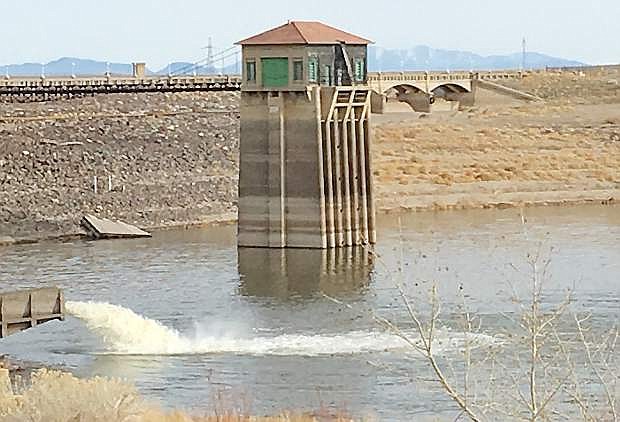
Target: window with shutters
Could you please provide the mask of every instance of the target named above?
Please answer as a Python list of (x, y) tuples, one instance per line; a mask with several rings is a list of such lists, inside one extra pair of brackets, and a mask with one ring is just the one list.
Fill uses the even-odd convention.
[(246, 80), (249, 82), (256, 82), (256, 63), (254, 60), (250, 60), (246, 62)]
[(295, 59), (293, 62), (293, 80), (296, 81), (303, 81), (304, 79), (304, 75), (303, 60), (301, 59)]
[(311, 57), (309, 58), (308, 67), (308, 81), (311, 82), (318, 82), (318, 58), (316, 57)]
[(365, 79), (365, 60), (362, 58), (356, 58), (354, 63), (354, 67), (355, 81), (358, 82), (363, 82)]

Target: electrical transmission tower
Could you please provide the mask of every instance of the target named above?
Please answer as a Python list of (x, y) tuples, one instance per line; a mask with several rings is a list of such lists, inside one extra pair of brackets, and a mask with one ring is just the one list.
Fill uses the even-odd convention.
[(212, 38), (210, 37), (208, 38), (207, 53), (208, 53), (207, 58), (207, 67), (209, 66), (213, 66), (213, 48)]

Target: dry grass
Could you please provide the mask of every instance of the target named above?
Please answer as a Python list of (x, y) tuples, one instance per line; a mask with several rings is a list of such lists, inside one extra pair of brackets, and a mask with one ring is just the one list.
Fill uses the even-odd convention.
[(379, 209), (436, 209), (505, 206), (521, 206), (530, 204), (599, 202), (610, 203), (609, 199), (620, 197), (620, 69), (599, 73), (534, 73), (521, 80), (501, 82), (546, 98), (544, 103), (524, 103), (479, 90), (477, 107), (466, 112), (434, 113), (418, 120), (414, 116), (402, 117), (376, 116), (373, 144), (373, 159), (376, 195)]
[(211, 415), (203, 416), (191, 416), (179, 411), (165, 412), (143, 399), (134, 387), (120, 380), (101, 377), (85, 379), (77, 378), (70, 374), (52, 370), (41, 370), (34, 373), (30, 385), (19, 390), (17, 395), (0, 394), (0, 421), (7, 422), (123, 422), (311, 422), (319, 420), (340, 422), (351, 421), (351, 417), (333, 416), (321, 413), (318, 417), (314, 415), (299, 415), (287, 413), (272, 417), (259, 417), (240, 415), (235, 412), (219, 410)]
[(534, 73), (519, 81), (512, 81), (511, 85), (515, 87), (532, 93), (548, 100), (564, 103), (610, 103), (617, 102), (620, 98), (620, 73), (617, 69), (607, 71), (586, 73), (580, 72)]
[(551, 105), (521, 105), (517, 107), (487, 109), (448, 115), (437, 114), (425, 119), (396, 122), (376, 123), (372, 147), (376, 194), (379, 208), (385, 210), (405, 208), (462, 208), (490, 206), (496, 204), (521, 206), (529, 201), (570, 202), (589, 202), (579, 200), (586, 196), (616, 197), (620, 184), (620, 127), (616, 126), (620, 119), (620, 109), (615, 105), (581, 106)]
[[(620, 144), (611, 142), (605, 144), (602, 133), (591, 130), (549, 131), (543, 128), (529, 130), (489, 128), (464, 132), (458, 128), (447, 128), (427, 126), (415, 128), (394, 128), (382, 127), (377, 130), (375, 140), (376, 173), (380, 182), (388, 182), (401, 178), (412, 184), (426, 182), (447, 184), (483, 181), (550, 181), (579, 182), (585, 180), (606, 181), (611, 177), (617, 177), (620, 164)], [(416, 137), (410, 136), (415, 129)]]

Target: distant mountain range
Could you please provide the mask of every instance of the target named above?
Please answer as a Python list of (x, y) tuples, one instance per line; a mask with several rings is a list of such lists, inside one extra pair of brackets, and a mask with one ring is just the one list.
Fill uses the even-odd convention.
[[(0, 66), (0, 78), (7, 73), (12, 76), (39, 76), (43, 74), (47, 76), (66, 76), (74, 74), (79, 75), (103, 75), (108, 71), (114, 75), (132, 75), (132, 64), (122, 63), (110, 63), (102, 61), (69, 57), (65, 57), (60, 59), (43, 64), (39, 63), (29, 63)], [(159, 70), (153, 71), (147, 68), (147, 74), (151, 75), (184, 74), (193, 74), (194, 70), (198, 74), (220, 74), (218, 73), (231, 74), (238, 73), (237, 64), (227, 65), (222, 72), (219, 68), (212, 66), (196, 66), (192, 63), (186, 62), (175, 62)]]
[[(66, 57), (45, 64), (37, 63), (27, 63), (16, 65), (16, 64), (0, 67), (0, 71), (3, 76), (6, 72), (13, 76), (39, 76), (43, 74), (47, 76), (70, 75), (74, 72), (81, 75), (104, 75), (108, 70), (108, 62)], [(132, 64), (109, 63), (109, 71), (114, 74), (132, 74)]]
[[(371, 46), (369, 50), (369, 67), (370, 71), (437, 70), (485, 70), (520, 69), (523, 64), (523, 53), (518, 53), (503, 55), (482, 56), (471, 52), (434, 49), (427, 46), (417, 46), (407, 50), (387, 49)], [(548, 67), (582, 66), (586, 63), (549, 56), (533, 52), (527, 52), (525, 60), (525, 69), (538, 69)]]
[[(444, 70), (482, 70), (521, 69), (523, 57), (521, 53), (502, 55), (483, 56), (470, 52), (435, 49), (425, 46), (417, 46), (410, 49), (387, 49), (371, 46), (369, 50), (368, 66), (370, 71)], [(7, 73), (14, 76), (38, 76), (43, 73), (47, 76), (70, 75), (74, 73), (78, 75), (102, 75), (109, 71), (113, 74), (122, 75), (128, 75), (132, 73), (132, 64), (120, 63), (109, 63), (102, 61), (65, 57), (45, 64), (37, 63), (16, 64), (5, 66), (0, 66), (0, 75)], [(239, 72), (240, 65), (236, 63), (225, 66), (223, 70), (214, 66), (196, 66), (188, 62), (176, 62), (156, 71), (147, 70), (147, 74), (192, 74), (195, 70), (196, 74), (235, 74)], [(581, 62), (559, 58), (537, 53), (531, 52), (526, 54), (525, 69), (535, 69), (547, 67), (584, 66)]]

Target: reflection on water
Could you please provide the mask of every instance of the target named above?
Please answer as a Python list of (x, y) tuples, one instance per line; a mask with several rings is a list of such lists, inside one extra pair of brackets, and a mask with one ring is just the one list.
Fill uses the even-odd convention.
[[(367, 309), (404, 324), (409, 319), (394, 288), (395, 279), (402, 279), (409, 295), (425, 298), (431, 281), (438, 284), (446, 328), (458, 327), (450, 312), (461, 303), (461, 294), (466, 294), (470, 309), (482, 317), (483, 334), (494, 335), (507, 310), (514, 308), (508, 284), (527, 289), (529, 277), (524, 262), (528, 253), (535, 252), (541, 243), (555, 247), (544, 298), (557, 303), (567, 287), (574, 288), (579, 311), (592, 311), (603, 328), (618, 324), (620, 312), (620, 207), (538, 207), (525, 210), (526, 225), (521, 224), (521, 210), (477, 210), (380, 216), (376, 260), (363, 249), (345, 249), (336, 251), (236, 249), (236, 226), (182, 231), (156, 232), (154, 238), (123, 241), (45, 243), (0, 249), (0, 290), (58, 285), (71, 301), (100, 301), (122, 306), (177, 330), (183, 338), (209, 338), (255, 345), (256, 338), (269, 341), (290, 340), (298, 351), (307, 348), (314, 339), (316, 347), (325, 348), (323, 341), (342, 338), (359, 347), (358, 333), (370, 333), (372, 343), (385, 341)], [(243, 389), (252, 400), (252, 412), (269, 415), (285, 409), (314, 410), (321, 407), (346, 408), (361, 417), (376, 415), (379, 420), (419, 420), (421, 414), (434, 415), (440, 410), (451, 409), (452, 404), (428, 383), (427, 365), (394, 349), (375, 352), (306, 356), (237, 353), (241, 348), (220, 348), (229, 352), (175, 356), (101, 356), (102, 340), (81, 321), (69, 316), (65, 322), (50, 323), (0, 342), (0, 353), (48, 364), (61, 364), (86, 377), (95, 374), (128, 378), (151, 400), (158, 400), (166, 407), (207, 409), (215, 392)], [(351, 304), (351, 309), (339, 306), (323, 296), (322, 292)], [(449, 411), (442, 420), (455, 417)], [(511, 264), (526, 271), (517, 273)], [(395, 274), (401, 265), (403, 274)]]
[(285, 249), (238, 248), (238, 267), (240, 278), (239, 292), (246, 296), (271, 297), (284, 299), (293, 297), (306, 298), (322, 293), (335, 296), (360, 293), (367, 289), (374, 266), (372, 253), (363, 247), (332, 250), (302, 249)]

